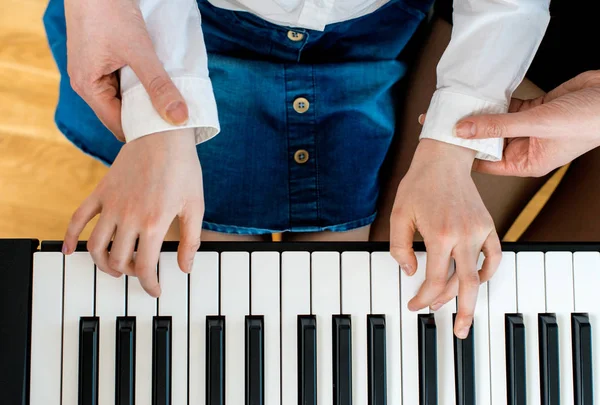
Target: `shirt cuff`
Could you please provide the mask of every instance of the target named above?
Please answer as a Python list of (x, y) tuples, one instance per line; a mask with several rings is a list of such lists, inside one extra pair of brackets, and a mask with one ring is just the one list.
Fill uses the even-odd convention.
[(171, 79), (179, 90), (188, 106), (189, 118), (185, 125), (175, 126), (165, 121), (156, 111), (143, 85), (139, 84), (123, 93), (122, 98), (122, 125), (126, 141), (130, 142), (146, 135), (173, 130), (189, 128), (194, 128), (196, 144), (201, 143), (217, 135), (220, 131), (217, 108), (210, 79), (195, 77), (176, 77)]
[(503, 154), (504, 139), (463, 139), (454, 135), (454, 127), (458, 121), (468, 116), (480, 114), (495, 114), (506, 113), (508, 109), (507, 105), (492, 102), (468, 95), (442, 90), (437, 90), (432, 98), (421, 134), (419, 139), (432, 139), (468, 148), (477, 151), (476, 159), (495, 161), (501, 161)]

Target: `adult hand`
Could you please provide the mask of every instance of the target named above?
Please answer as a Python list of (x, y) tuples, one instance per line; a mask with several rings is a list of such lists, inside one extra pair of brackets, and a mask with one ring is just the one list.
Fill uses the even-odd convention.
[(456, 131), (457, 136), (470, 139), (499, 138), (508, 138), (502, 162), (475, 161), (474, 170), (495, 175), (542, 177), (553, 170), (570, 162), (581, 155), (600, 145), (600, 70), (583, 73), (568, 81), (542, 97), (526, 101), (513, 99), (508, 114), (472, 116), (464, 119), (457, 124)]
[[(179, 218), (181, 240), (178, 251), (178, 265), (184, 272), (190, 272), (195, 254), (200, 244), (200, 240), (204, 206), (201, 166), (196, 151), (193, 130), (186, 129), (148, 135), (125, 145), (107, 174), (94, 191), (83, 203), (73, 215), (64, 239), (63, 253), (68, 254), (73, 252), (77, 244), (78, 237), (88, 222), (99, 213), (100, 217), (88, 241), (88, 249), (99, 269), (116, 277), (122, 274), (138, 277), (143, 288), (154, 297), (161, 295), (157, 278), (156, 267), (164, 238), (175, 217)], [(110, 253), (107, 246), (115, 235)], [(134, 260), (134, 249), (139, 238), (137, 253)]]
[[(459, 338), (466, 338), (471, 325), (480, 285), (492, 277), (501, 259), (501, 247), (492, 219), (485, 207), (471, 177), (471, 168), (476, 151), (428, 139), (420, 141), (409, 171), (400, 183), (392, 212), (390, 243), (391, 253), (409, 277), (417, 271), (417, 262), (412, 245), (414, 234), (417, 228), (423, 237), (427, 250), (426, 269), (419, 269), (426, 272), (426, 278), (418, 293), (408, 304), (409, 309), (415, 311), (430, 306), (435, 310), (441, 308), (440, 297), (458, 293), (458, 308), (454, 331)], [(449, 281), (449, 272), (451, 257), (456, 261), (456, 272)], [(481, 270), (477, 270), (477, 261), (482, 250), (486, 257)]]
[(188, 118), (188, 110), (183, 98), (165, 70), (154, 49), (137, 1), (131, 0), (65, 0), (65, 9), (67, 28), (68, 71), (74, 91), (84, 99), (107, 128), (121, 141), (125, 141), (121, 123), (121, 106), (118, 75), (118, 70), (127, 65), (131, 67), (147, 91), (157, 112), (168, 122), (174, 125), (184, 124)]

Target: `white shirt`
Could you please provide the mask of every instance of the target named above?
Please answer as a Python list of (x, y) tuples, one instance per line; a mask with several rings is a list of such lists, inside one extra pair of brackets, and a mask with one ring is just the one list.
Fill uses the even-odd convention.
[[(466, 147), (477, 151), (477, 158), (495, 161), (502, 159), (503, 139), (467, 140), (456, 137), (453, 133), (455, 123), (466, 116), (479, 113), (506, 113), (513, 92), (523, 79), (542, 39), (549, 22), (549, 0), (454, 0), (452, 39), (437, 68), (437, 87), (427, 112), (427, 118), (420, 136)], [(201, 27), (201, 17), (195, 0), (139, 0), (141, 10), (159, 57), (188, 104), (190, 119), (184, 127), (174, 127), (163, 120), (154, 109), (146, 91), (130, 68), (126, 67), (121, 70), (122, 119), (125, 136), (128, 142), (149, 134), (180, 128), (194, 128), (197, 144), (211, 138), (220, 131), (217, 109), (207, 66), (207, 55)], [(322, 30), (329, 24), (348, 20), (373, 12), (390, 0), (209, 0), (217, 7), (251, 12), (270, 22), (284, 26)]]

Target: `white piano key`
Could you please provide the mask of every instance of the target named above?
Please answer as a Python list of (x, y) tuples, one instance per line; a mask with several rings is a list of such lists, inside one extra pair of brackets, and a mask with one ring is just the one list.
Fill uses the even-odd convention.
[(63, 254), (56, 252), (34, 252), (31, 327), (30, 405), (61, 405), (60, 389), (61, 383), (62, 306), (63, 294)]
[(251, 311), (253, 315), (263, 315), (265, 328), (264, 333), (264, 391), (264, 405), (280, 405), (280, 311), (280, 256), (278, 252), (253, 252), (251, 256)]
[[(306, 252), (282, 252), (281, 286), (282, 326), (281, 330), (282, 398), (282, 404), (293, 404), (298, 403), (298, 383), (297, 366), (298, 347), (297, 343), (298, 315), (310, 315), (310, 254)], [(317, 330), (321, 326), (317, 325)]]
[[(437, 352), (438, 366), (437, 364), (438, 377), (439, 403), (441, 405), (456, 405), (455, 392), (454, 353), (453, 313), (457, 313), (456, 300), (455, 298), (434, 313), (435, 317), (437, 332)], [(449, 274), (448, 278), (455, 272), (453, 260), (449, 269)]]
[(125, 315), (125, 275), (119, 278), (115, 278), (99, 270), (96, 274), (96, 314), (99, 318), (100, 323), (99, 362), (99, 376), (98, 399), (99, 405), (112, 405), (115, 401), (115, 378), (116, 366), (115, 362), (116, 346), (116, 318)]
[(152, 359), (153, 317), (157, 315), (157, 300), (146, 293), (140, 284), (138, 279), (133, 277), (128, 277), (127, 315), (136, 318), (135, 368), (135, 395), (136, 403), (143, 404), (152, 404)]
[(172, 404), (182, 404), (187, 402), (188, 382), (188, 275), (181, 271), (177, 262), (177, 252), (162, 252), (159, 258), (159, 280), (161, 287), (161, 295), (158, 300), (158, 316), (170, 316), (172, 320), (171, 342), (172, 346), (171, 367)]
[(385, 314), (386, 328), (387, 404), (393, 404), (402, 405), (401, 381), (402, 381), (401, 346), (400, 303), (400, 268), (389, 252), (373, 252), (371, 256), (371, 287), (373, 292), (372, 297), (372, 314)]
[(206, 316), (219, 315), (219, 254), (215, 252), (200, 252), (196, 253), (189, 281), (190, 285), (190, 311), (189, 315), (190, 323), (189, 327), (190, 339), (189, 348), (190, 352), (189, 365), (189, 404), (198, 405), (211, 405), (206, 403)]
[(221, 257), (221, 315), (225, 316), (225, 370), (226, 374), (225, 389), (225, 403), (230, 404), (244, 404), (245, 368), (243, 364), (245, 357), (245, 316), (249, 315), (250, 289), (249, 283), (250, 279), (249, 256), (248, 252), (222, 252)]
[[(484, 283), (480, 287), (474, 315), (474, 322), (473, 326), (475, 353), (475, 370), (476, 400), (478, 405), (489, 405), (491, 400), (490, 388), (490, 359), (488, 305), (488, 284)], [(478, 262), (477, 268), (481, 269), (485, 257), (481, 253)]]
[(340, 254), (336, 252), (314, 252), (312, 256), (312, 275), (311, 279), (312, 295), (312, 312), (317, 318), (317, 347), (318, 383), (317, 388), (318, 404), (333, 404), (333, 396), (332, 383), (333, 379), (332, 362), (332, 315), (340, 313)]
[(559, 329), (560, 377), (560, 391), (561, 403), (566, 404), (572, 401), (574, 397), (573, 386), (572, 348), (571, 337), (571, 314), (574, 310), (573, 283), (573, 256), (571, 252), (548, 252), (545, 256), (546, 286), (546, 294), (547, 312), (552, 313), (556, 313)]
[(507, 405), (507, 398), (505, 328), (505, 313), (517, 313), (516, 256), (514, 252), (503, 252), (502, 260), (498, 269), (494, 276), (488, 283), (489, 321), (490, 368), (491, 376), (491, 396), (493, 405)]
[(594, 404), (600, 404), (600, 373), (597, 366), (600, 365), (600, 306), (598, 302), (598, 286), (600, 286), (600, 253), (596, 252), (577, 252), (573, 254), (574, 262), (574, 287), (575, 311), (581, 313), (588, 313), (592, 329), (592, 351), (594, 370), (593, 376), (594, 380)]
[(517, 303), (518, 311), (523, 314), (524, 321), (526, 332), (526, 339), (527, 345), (526, 352), (527, 356), (526, 363), (526, 379), (528, 398), (528, 403), (537, 404), (541, 402), (539, 364), (538, 314), (546, 312), (545, 299), (545, 269), (544, 254), (541, 252), (519, 252), (517, 255)]
[(79, 331), (80, 317), (89, 316), (94, 316), (94, 284), (95, 270), (93, 260), (88, 252), (76, 252), (71, 255), (65, 257), (64, 307), (63, 349), (62, 405), (74, 405), (78, 404)]
[(428, 314), (430, 309), (426, 308), (415, 312), (409, 311), (407, 305), (410, 300), (415, 296), (425, 279), (426, 261), (426, 252), (416, 252), (418, 267), (417, 271), (413, 276), (409, 277), (403, 272), (401, 274), (401, 312), (402, 334), (402, 372), (403, 404), (419, 404), (419, 383), (418, 336), (418, 328), (417, 322), (418, 314)]
[(368, 383), (367, 372), (367, 337), (366, 318), (370, 311), (370, 256), (368, 252), (343, 252), (341, 256), (341, 283), (342, 313), (351, 315), (352, 327), (352, 380), (353, 404), (366, 404)]

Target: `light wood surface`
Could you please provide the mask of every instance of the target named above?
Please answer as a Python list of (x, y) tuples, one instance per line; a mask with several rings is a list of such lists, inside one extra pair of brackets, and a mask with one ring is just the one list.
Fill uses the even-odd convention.
[[(54, 108), (57, 100), (59, 76), (47, 44), (41, 17), (48, 1), (42, 0), (0, 0), (0, 238), (15, 238), (62, 239), (71, 214), (92, 190), (108, 169), (70, 144), (57, 130), (53, 121)], [(556, 186), (562, 173), (558, 173), (530, 204), (511, 229), (504, 240), (515, 240), (524, 230)], [(81, 238), (88, 239), (93, 223), (86, 228)]]
[[(42, 15), (46, 6), (46, 0), (0, 0), (0, 238), (17, 238), (62, 239), (70, 216), (107, 170), (105, 166), (81, 152), (69, 143), (55, 127), (53, 118), (58, 92), (59, 75), (48, 47), (42, 22)], [(81, 238), (87, 238), (91, 229), (89, 225)]]

